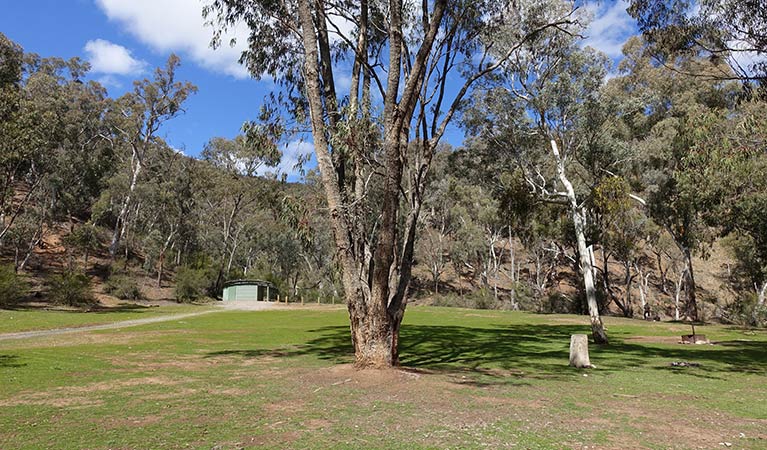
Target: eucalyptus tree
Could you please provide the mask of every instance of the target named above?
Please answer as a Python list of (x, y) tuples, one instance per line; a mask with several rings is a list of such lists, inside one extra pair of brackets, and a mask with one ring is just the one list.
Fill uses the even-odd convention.
[[(682, 72), (689, 76), (723, 80), (739, 79), (748, 83), (756, 81), (764, 88), (767, 81), (767, 6), (763, 1), (719, 0), (631, 0), (628, 12), (636, 19), (646, 41), (650, 44), (649, 49), (657, 60), (673, 70)], [(674, 65), (674, 59), (680, 54), (728, 62), (727, 67), (723, 65), (703, 73)]]
[[(10, 230), (16, 220), (34, 200), (40, 193), (50, 173), (52, 159), (51, 153), (56, 147), (61, 127), (62, 108), (64, 104), (60, 95), (63, 85), (72, 80), (76, 75), (68, 79), (66, 71), (68, 64), (78, 75), (82, 69), (80, 61), (74, 60), (67, 62), (60, 59), (42, 59), (32, 54), (24, 54), (22, 49), (2, 36), (3, 72), (2, 100), (4, 117), (0, 124), (0, 169), (2, 173), (0, 180), (0, 242)], [(20, 199), (15, 195), (21, 193)]]
[[(589, 48), (580, 49), (577, 38), (578, 29), (573, 29), (570, 34), (544, 32), (513, 52), (502, 77), (474, 98), (475, 104), (464, 120), (470, 132), (479, 137), (479, 147), (506, 157), (522, 170), (529, 189), (547, 202), (557, 203), (567, 207), (572, 221), (578, 259), (578, 269), (582, 278), (595, 343), (609, 342), (600, 316), (594, 277), (591, 249), (587, 241), (587, 202), (590, 185), (576, 185), (572, 182), (582, 177), (588, 179), (588, 175), (578, 157), (588, 149), (589, 137), (585, 132), (593, 110), (599, 107), (599, 93), (608, 68), (607, 58)], [(500, 47), (495, 50), (503, 53), (506, 47)]]
[[(19, 47), (16, 56), (24, 59), (16, 82), (3, 86), (3, 97), (6, 101), (13, 92), (16, 99), (8, 105), (7, 116), (0, 126), (0, 164), (3, 174), (0, 184), (0, 240), (12, 232), (18, 269), (23, 269), (51, 222), (56, 221), (68, 221), (73, 225), (73, 216), (84, 217), (102, 185), (103, 177), (109, 174), (111, 166), (110, 153), (99, 135), (104, 131), (105, 91), (98, 83), (81, 81), (90, 66), (78, 59), (42, 58), (33, 54), (24, 55)], [(4, 63), (11, 64), (12, 58), (6, 56)]]
[[(316, 159), (322, 177), (342, 271), (357, 366), (395, 366), (399, 359), (398, 349), (399, 331), (407, 302), (417, 225), (426, 181), (434, 151), (467, 92), (479, 80), (502, 65), (508, 55), (489, 57), (488, 49), (498, 28), (508, 24), (508, 38), (520, 43), (544, 29), (562, 26), (570, 21), (571, 9), (553, 13), (536, 0), (528, 2), (441, 0), (419, 2), (403, 0), (347, 2), (297, 0), (282, 2), (230, 0), (213, 0), (203, 12), (218, 27), (216, 37), (220, 42), (221, 31), (242, 21), (250, 27), (249, 46), (240, 59), (255, 77), (271, 76), (283, 87), (282, 98), (294, 100), (292, 111), (309, 120)], [(348, 98), (339, 96), (339, 83), (345, 68), (351, 82)], [(460, 77), (457, 85), (448, 81)], [(380, 187), (375, 195), (370, 189)]]
[(248, 122), (244, 128), (245, 133), (232, 139), (217, 137), (211, 139), (201, 154), (203, 160), (211, 164), (215, 170), (211, 173), (211, 186), (203, 190), (203, 197), (208, 209), (210, 222), (215, 224), (216, 237), (214, 241), (220, 254), (216, 289), (218, 290), (231, 270), (237, 253), (246, 236), (246, 229), (243, 222), (259, 206), (265, 206), (268, 199), (266, 187), (255, 178), (262, 167), (274, 167), (280, 162), (281, 153), (276, 143), (280, 133), (279, 129)]
[(760, 307), (764, 307), (767, 297), (767, 174), (767, 102), (753, 100), (739, 104), (734, 108), (721, 108), (709, 110), (695, 116), (691, 124), (695, 131), (691, 139), (691, 151), (684, 163), (684, 170), (679, 178), (682, 189), (694, 192), (706, 223), (717, 229), (720, 236), (732, 236), (728, 241), (737, 259), (736, 272), (754, 294)]
[(116, 194), (119, 203), (111, 241), (109, 248), (110, 255), (114, 257), (129, 226), (129, 215), (135, 203), (134, 195), (140, 180), (148, 154), (158, 142), (157, 133), (165, 122), (184, 112), (183, 105), (187, 98), (198, 89), (191, 83), (176, 81), (175, 76), (180, 60), (176, 55), (170, 55), (165, 67), (156, 69), (152, 80), (146, 79), (134, 82), (134, 89), (113, 102), (108, 119), (114, 131), (110, 137), (116, 150), (124, 153), (123, 166), (128, 182), (124, 193)]
[(694, 138), (697, 132), (696, 118), (712, 110), (728, 110), (739, 95), (736, 83), (724, 83), (707, 76), (690, 77), (684, 74), (691, 71), (700, 74), (718, 74), (729, 69), (722, 62), (705, 59), (678, 57), (674, 63), (680, 70), (671, 70), (655, 63), (641, 38), (636, 37), (629, 40), (624, 47), (624, 58), (619, 67), (622, 76), (611, 79), (607, 89), (622, 98), (622, 105), (617, 115), (620, 126), (628, 130), (626, 134), (638, 165), (633, 180), (643, 192), (648, 215), (668, 232), (684, 258), (683, 285), (685, 296), (685, 316), (692, 320), (698, 320), (698, 310), (693, 255), (704, 254), (706, 246), (716, 236), (704, 217), (713, 204), (706, 204), (701, 194), (701, 187), (683, 182), (688, 176), (686, 164), (693, 152)]
[(0, 243), (10, 228), (9, 221), (12, 225), (13, 218), (21, 212), (13, 207), (14, 185), (23, 174), (26, 169), (22, 163), (24, 155), (18, 147), (17, 141), (21, 133), (19, 112), (22, 93), (23, 59), (23, 49), (0, 32), (0, 180)]
[[(646, 264), (645, 249), (649, 246), (646, 238), (650, 233), (650, 220), (644, 213), (640, 205), (630, 199), (631, 188), (625, 179), (620, 177), (609, 177), (600, 181), (593, 190), (593, 207), (602, 221), (601, 240), (604, 263), (602, 274), (605, 292), (618, 307), (625, 317), (633, 317), (634, 310), (631, 292), (635, 278), (639, 277), (639, 283), (642, 312), (646, 304), (648, 273), (644, 268)], [(612, 255), (623, 267), (624, 275), (624, 291), (622, 300), (613, 292), (608, 264), (608, 255)]]
[(145, 265), (148, 270), (154, 266), (157, 276), (157, 286), (161, 288), (166, 265), (166, 255), (173, 248), (179, 245), (180, 238), (189, 232), (191, 226), (190, 215), (198, 208), (199, 196), (195, 191), (194, 181), (193, 177), (195, 173), (193, 168), (195, 161), (168, 147), (164, 146), (157, 149), (157, 154), (146, 167), (146, 179), (140, 191), (140, 197), (143, 205), (138, 225), (143, 239), (143, 252), (145, 256)]
[(2, 177), (0, 187), (0, 214), (2, 218), (0, 225), (5, 228), (8, 212), (8, 205), (12, 196), (13, 181), (18, 177), (17, 173), (21, 170), (18, 152), (13, 142), (19, 132), (19, 126), (18, 119), (22, 89), (23, 65), (23, 49), (19, 45), (7, 38), (4, 34), (0, 33), (0, 138), (0, 167), (2, 171)]

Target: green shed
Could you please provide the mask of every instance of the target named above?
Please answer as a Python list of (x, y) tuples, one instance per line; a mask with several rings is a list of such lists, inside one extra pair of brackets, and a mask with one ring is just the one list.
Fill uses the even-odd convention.
[(259, 280), (233, 280), (225, 284), (222, 297), (223, 301), (272, 301), (277, 298), (279, 292), (275, 285), (267, 281)]

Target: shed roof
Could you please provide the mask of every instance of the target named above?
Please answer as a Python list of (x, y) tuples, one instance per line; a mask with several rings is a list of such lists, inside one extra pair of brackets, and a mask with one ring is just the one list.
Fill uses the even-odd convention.
[(232, 280), (225, 283), (223, 287), (225, 288), (233, 286), (239, 286), (246, 285), (268, 287), (271, 289), (280, 290), (274, 284), (268, 281), (263, 280), (249, 279), (240, 279), (238, 280)]

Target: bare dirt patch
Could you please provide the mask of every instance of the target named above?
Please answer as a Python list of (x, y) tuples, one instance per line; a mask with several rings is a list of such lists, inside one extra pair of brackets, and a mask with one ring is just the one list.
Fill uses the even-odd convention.
[(9, 407), (26, 405), (43, 406), (74, 409), (79, 408), (95, 407), (103, 404), (102, 400), (94, 399), (89, 397), (77, 396), (58, 397), (45, 393), (29, 393), (17, 395), (16, 398), (0, 401), (0, 407)]
[(647, 344), (662, 344), (669, 345), (682, 344), (681, 340), (681, 336), (632, 336), (625, 339), (625, 341), (629, 342), (633, 342)]
[(122, 389), (131, 389), (136, 387), (149, 385), (158, 386), (174, 386), (185, 382), (185, 380), (173, 379), (166, 377), (143, 377), (124, 380), (117, 380), (92, 383), (80, 386), (69, 386), (53, 388), (46, 391), (20, 392), (12, 398), (0, 401), (0, 407), (24, 405), (34, 405), (73, 408), (73, 407), (89, 407), (102, 405), (104, 401), (97, 397), (104, 392), (111, 392)]

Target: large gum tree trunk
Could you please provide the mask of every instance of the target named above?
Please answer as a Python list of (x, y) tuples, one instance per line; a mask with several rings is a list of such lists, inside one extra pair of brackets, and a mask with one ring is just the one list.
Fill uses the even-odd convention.
[(578, 205), (574, 189), (566, 175), (564, 161), (560, 155), (556, 142), (552, 140), (551, 145), (557, 164), (559, 178), (565, 188), (573, 220), (579, 256), (579, 268), (583, 278), (594, 342), (598, 344), (608, 344), (608, 338), (600, 315), (596, 297), (596, 292), (593, 274), (593, 269), (589, 251), (586, 242), (585, 234), (586, 230), (586, 214), (584, 209)]
[[(398, 346), (400, 326), (406, 305), (406, 296), (410, 279), (416, 228), (424, 182), (433, 149), (444, 130), (445, 123), (428, 143), (429, 156), (424, 156), (415, 187), (408, 198), (409, 210), (400, 210), (400, 197), (403, 172), (409, 141), (409, 128), (427, 70), (427, 60), (437, 36), (447, 2), (443, 0), (436, 0), (432, 6), (431, 20), (426, 23), (422, 44), (407, 68), (406, 81), (400, 90), (403, 63), (409, 58), (404, 56), (403, 7), (401, 0), (389, 0), (389, 63), (383, 112), (384, 183), (380, 205), (380, 219), (374, 253), (366, 245), (358, 245), (358, 241), (365, 241), (368, 231), (357, 229), (352, 205), (344, 200), (345, 171), (343, 164), (334, 164), (334, 158), (341, 158), (339, 153), (331, 153), (330, 138), (335, 130), (336, 104), (326, 26), (313, 16), (312, 4), (321, 12), (325, 7), (323, 1), (298, 0), (297, 9), (304, 49), (304, 75), (306, 95), (309, 106), (315, 153), (325, 192), (342, 272), (357, 367), (390, 367), (399, 364)], [(446, 114), (444, 121), (449, 120), (450, 114)], [(460, 95), (465, 93), (465, 85)]]
[[(356, 254), (350, 226), (338, 185), (338, 175), (334, 167), (323, 117), (324, 113), (320, 80), (318, 46), (310, 4), (308, 0), (299, 0), (297, 4), (299, 18), (303, 31), (303, 40), (305, 55), (304, 72), (316, 156), (325, 192), (342, 272), (342, 280), (349, 312), (351, 335), (355, 353), (355, 365), (360, 368), (373, 367), (390, 367), (398, 363), (397, 349), (399, 324), (387, 311), (388, 297), (388, 279), (392, 253), (384, 247), (377, 248), (376, 262), (386, 266), (384, 281), (381, 268), (373, 277), (372, 289), (367, 282), (367, 261), (362, 255)], [(390, 202), (384, 206), (384, 221), (391, 220), (391, 215), (396, 213), (396, 205)], [(382, 225), (383, 238), (379, 236), (379, 241), (395, 231)]]
[[(348, 302), (351, 332), (355, 355), (355, 365), (359, 368), (384, 368), (399, 365), (398, 351), (399, 323), (384, 310), (375, 307), (376, 302), (371, 298), (367, 301), (362, 301), (358, 298)], [(368, 306), (374, 307), (368, 310)]]

